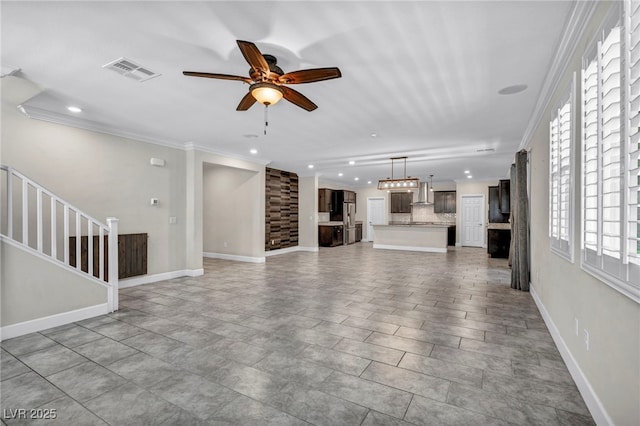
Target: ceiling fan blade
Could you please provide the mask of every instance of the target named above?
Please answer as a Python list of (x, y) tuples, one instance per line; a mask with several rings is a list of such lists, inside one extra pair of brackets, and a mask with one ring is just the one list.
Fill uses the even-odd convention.
[(251, 93), (252, 92), (247, 92), (247, 93), (242, 99), (238, 105), (236, 109), (238, 111), (245, 111), (249, 109), (256, 101), (256, 100)]
[(242, 81), (251, 84), (252, 82), (251, 78), (245, 77), (232, 75), (215, 73), (196, 72), (190, 71), (183, 71), (183, 75), (188, 76), (201, 77), (217, 79)]
[(322, 68), (301, 70), (287, 73), (279, 77), (279, 82), (286, 84), (294, 84), (315, 82), (337, 78), (341, 78), (341, 71), (336, 67), (330, 67), (328, 68)]
[(281, 89), (283, 89), (283, 97), (287, 100), (300, 107), (308, 111), (312, 111), (316, 109), (318, 105), (316, 105), (306, 97), (293, 89), (289, 88), (285, 86), (281, 86)]
[(254, 43), (240, 40), (237, 40), (237, 43), (245, 59), (250, 65), (254, 69), (260, 72), (265, 75), (269, 73), (270, 69), (267, 62), (260, 51)]

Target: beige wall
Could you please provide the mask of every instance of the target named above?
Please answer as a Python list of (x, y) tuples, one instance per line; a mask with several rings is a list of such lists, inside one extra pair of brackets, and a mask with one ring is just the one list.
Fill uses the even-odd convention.
[(205, 163), (203, 174), (203, 249), (205, 253), (214, 253), (255, 257), (264, 257), (264, 232), (260, 233), (260, 227), (256, 222), (256, 201), (259, 197), (259, 191), (264, 192), (264, 187), (260, 185), (260, 174), (256, 171)]
[(1, 311), (0, 322), (2, 327), (83, 308), (107, 303), (107, 288), (99, 284), (91, 282), (75, 273), (59, 267), (48, 261), (32, 255), (3, 241), (0, 244), (0, 263), (2, 267), (0, 271), (0, 307)]
[[(28, 118), (17, 110), (17, 103), (26, 100), (17, 93), (23, 79), (11, 78), (2, 78), (3, 97), (1, 141), (2, 163), (16, 169), (80, 209), (104, 223), (109, 215), (120, 219), (119, 226), (120, 233), (148, 233), (148, 274), (154, 274), (185, 269), (185, 151)], [(150, 166), (152, 156), (166, 160), (165, 167)], [(151, 197), (159, 199), (159, 206), (150, 206)], [(169, 224), (170, 215), (177, 218), (177, 224)], [(25, 97), (34, 94), (26, 90), (22, 90)]]
[[(264, 258), (265, 213), (265, 165), (193, 149), (187, 149), (186, 154), (186, 212), (187, 216), (186, 233), (186, 256), (187, 268), (191, 270), (197, 270), (203, 267), (204, 236), (206, 232), (204, 228), (204, 202), (205, 196), (204, 173), (205, 167), (216, 166), (221, 166), (239, 171), (238, 173), (253, 173), (253, 177), (245, 181), (242, 192), (244, 196), (243, 201), (238, 200), (246, 209), (232, 217), (225, 226), (244, 230), (242, 236), (238, 236), (231, 245), (236, 245), (236, 250), (232, 255), (256, 258)], [(226, 196), (233, 198), (242, 196), (233, 193), (230, 187)]]
[(307, 248), (318, 248), (318, 243), (318, 180), (317, 176), (299, 176), (299, 246)]
[[(548, 158), (549, 120), (552, 112), (547, 108), (541, 122), (530, 139), (531, 197), (531, 283), (561, 340), (573, 358), (613, 423), (619, 425), (640, 425), (640, 306), (582, 270), (580, 264), (580, 164), (577, 160), (573, 191), (576, 195), (576, 212), (573, 217), (574, 231), (576, 237), (574, 255), (576, 261), (572, 263), (552, 253), (548, 236)], [(574, 71), (580, 75), (581, 55), (596, 32), (609, 4), (602, 2), (598, 7), (592, 21), (560, 81), (551, 106), (570, 84)], [(579, 113), (574, 115), (574, 135), (580, 135)], [(590, 346), (588, 351), (582, 337), (583, 329), (589, 330)], [(575, 140), (577, 159), (581, 156), (579, 136)], [(579, 321), (579, 337), (575, 332), (575, 318)], [(576, 99), (579, 106), (580, 98), (579, 93)]]

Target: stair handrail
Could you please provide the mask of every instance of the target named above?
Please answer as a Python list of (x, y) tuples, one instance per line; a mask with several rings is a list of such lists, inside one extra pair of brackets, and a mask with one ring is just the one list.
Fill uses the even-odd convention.
[[(73, 269), (80, 274), (85, 274), (88, 278), (108, 287), (108, 307), (111, 312), (118, 309), (118, 219), (113, 217), (107, 217), (106, 224), (94, 218), (10, 166), (0, 164), (0, 171), (6, 171), (6, 183), (4, 198), (6, 198), (6, 233), (0, 233), (4, 237), (56, 262), (62, 266)], [(20, 239), (14, 238), (13, 219), (14, 212), (13, 197), (13, 179), (18, 179), (21, 183), (21, 200), (22, 230)], [(36, 190), (36, 243), (34, 248), (29, 243), (29, 185)], [(44, 251), (43, 236), (43, 195), (50, 198), (50, 227), (51, 237), (50, 254)], [(57, 246), (58, 242), (57, 221), (57, 207), (59, 203), (63, 208), (63, 260), (58, 259)], [(75, 212), (75, 233), (76, 237), (75, 246), (75, 267), (70, 265), (70, 251), (68, 242), (70, 237), (69, 220), (71, 211)], [(87, 224), (87, 272), (82, 269), (81, 245), (82, 223), (83, 218)], [(94, 226), (98, 228), (98, 277), (94, 276), (93, 249)], [(105, 269), (104, 260), (104, 235), (108, 236), (108, 253), (107, 272), (108, 278), (105, 283), (104, 274)]]

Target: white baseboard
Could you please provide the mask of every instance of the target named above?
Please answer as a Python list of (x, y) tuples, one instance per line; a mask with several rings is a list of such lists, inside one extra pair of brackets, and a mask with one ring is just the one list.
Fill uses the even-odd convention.
[(468, 247), (485, 248), (485, 249), (487, 248), (487, 244), (483, 244), (482, 246), (463, 246), (461, 243), (457, 242), (456, 241), (455, 247)]
[(0, 341), (36, 332), (82, 320), (102, 315), (109, 313), (108, 305), (105, 303), (58, 314), (6, 326), (0, 328)]
[(266, 257), (283, 254), (300, 251), (299, 246), (292, 246), (294, 247), (289, 247), (280, 249), (276, 249), (268, 251), (265, 251), (265, 255)]
[(374, 243), (373, 246), (374, 249), (383, 249), (392, 250), (411, 251), (428, 252), (441, 253), (446, 253), (448, 249), (444, 248), (427, 247), (407, 246), (390, 245), (382, 244), (378, 244)]
[(216, 253), (204, 252), (202, 257), (228, 260), (239, 261), (243, 262), (256, 263), (265, 263), (266, 260), (264, 256), (262, 257), (255, 257), (235, 255), (226, 254), (220, 253)]
[(316, 247), (309, 247), (299, 246), (298, 249), (298, 251), (312, 252), (319, 252), (319, 247), (315, 246)]
[(200, 276), (204, 275), (204, 269), (202, 268), (198, 268), (200, 269), (184, 270), (186, 276), (193, 277)]
[(530, 282), (530, 292), (559, 351), (569, 371), (593, 418), (597, 425), (613, 425), (613, 422), (579, 365), (573, 356), (541, 300), (537, 294), (534, 286)]
[(265, 252), (265, 256), (267, 257), (294, 252), (302, 251), (309, 252), (317, 252), (319, 251), (318, 247), (313, 247), (293, 246), (295, 247), (290, 247), (268, 251)]
[(193, 277), (196, 276), (200, 276), (204, 274), (204, 269), (196, 269), (192, 270), (180, 270), (162, 273), (129, 278), (119, 280), (119, 288), (126, 288), (146, 284), (187, 276)]

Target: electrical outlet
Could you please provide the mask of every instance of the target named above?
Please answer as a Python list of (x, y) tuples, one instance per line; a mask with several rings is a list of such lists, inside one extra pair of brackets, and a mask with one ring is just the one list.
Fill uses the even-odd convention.
[(175, 216), (170, 216), (169, 219), (169, 223), (172, 224), (176, 224), (177, 222), (177, 217)]
[(226, 249), (228, 246), (228, 242), (225, 241), (223, 244), (223, 245)]
[(589, 351), (590, 342), (590, 338), (589, 333), (587, 329), (584, 329), (583, 332), (584, 340), (587, 352), (588, 351)]
[(273, 238), (271, 241), (271, 245), (275, 245), (275, 241)]
[(576, 336), (579, 336), (579, 321), (577, 317), (574, 318), (575, 322), (575, 332)]

